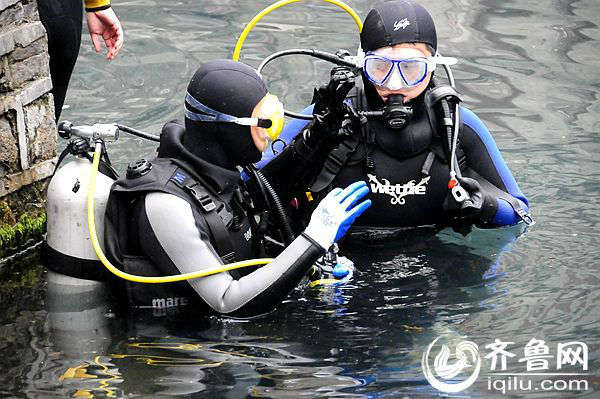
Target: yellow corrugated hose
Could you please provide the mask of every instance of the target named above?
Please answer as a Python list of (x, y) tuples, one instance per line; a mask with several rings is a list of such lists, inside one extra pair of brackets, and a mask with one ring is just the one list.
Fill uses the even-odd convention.
[[(299, 2), (305, 0), (281, 0), (271, 5), (264, 9), (253, 18), (243, 30), (236, 44), (233, 55), (233, 60), (238, 62), (242, 47), (249, 33), (262, 18), (277, 9), (289, 4)], [(343, 9), (352, 16), (358, 28), (359, 32), (362, 31), (362, 22), (357, 14), (351, 7), (339, 0), (320, 0), (322, 1), (333, 4)]]
[(154, 277), (132, 275), (124, 272), (112, 265), (105, 255), (99, 243), (95, 224), (94, 205), (95, 187), (102, 147), (102, 143), (98, 141), (95, 145), (95, 149), (92, 166), (90, 174), (88, 191), (87, 196), (87, 209), (88, 227), (92, 245), (96, 254), (104, 266), (113, 274), (125, 280), (142, 283), (165, 283), (174, 282), (203, 277), (245, 267), (261, 265), (269, 263), (274, 259), (267, 258), (247, 260), (228, 264), (201, 270), (201, 271), (177, 275)]

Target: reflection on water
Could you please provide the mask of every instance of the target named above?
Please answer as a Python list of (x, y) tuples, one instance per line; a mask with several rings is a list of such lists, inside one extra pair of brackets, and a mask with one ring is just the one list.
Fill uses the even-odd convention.
[[(509, 1), (457, 0), (445, 2), (425, 1), (437, 21), (441, 53), (461, 58), (454, 71), (466, 104), (488, 124), (518, 182), (533, 204), (537, 225), (523, 234), (519, 228), (474, 232), (466, 238), (446, 230), (438, 234), (411, 234), (377, 245), (347, 245), (344, 251), (358, 266), (352, 282), (346, 286), (316, 290), (298, 288), (274, 313), (246, 322), (189, 315), (115, 315), (98, 284), (76, 285), (49, 274), (46, 291), (39, 266), (1, 269), (0, 349), (0, 397), (236, 397), (253, 396), (280, 397), (318, 396), (379, 397), (438, 397), (438, 393), (423, 378), (420, 355), (439, 334), (453, 340), (467, 338), (481, 346), (500, 338), (522, 349), (531, 338), (544, 339), (550, 347), (569, 340), (586, 342), (589, 348), (590, 390), (577, 396), (596, 397), (600, 380), (598, 224), (599, 165), (599, 41), (600, 2), (592, 0)], [(156, 133), (165, 121), (182, 117), (181, 104), (188, 79), (201, 61), (230, 56), (242, 25), (269, 2), (220, 0), (167, 2), (124, 0), (115, 5), (126, 30), (126, 46), (118, 59), (108, 64), (91, 51), (89, 41), (85, 40), (69, 92), (63, 118), (83, 123), (116, 121)], [(255, 66), (273, 51), (297, 47), (356, 50), (357, 35), (351, 18), (326, 4), (314, 1), (285, 8), (266, 18), (250, 35), (241, 59)], [(294, 57), (278, 60), (264, 70), (271, 90), (291, 109), (300, 109), (309, 102), (313, 87), (327, 79), (329, 64)], [(154, 152), (154, 144), (126, 137), (109, 149), (120, 170), (128, 161)], [(471, 397), (499, 397), (488, 390), (484, 377), (465, 393)], [(363, 17), (371, 2), (348, 1)], [(577, 393), (554, 392), (529, 397), (573, 397)], [(514, 362), (508, 371), (523, 372), (522, 364)]]

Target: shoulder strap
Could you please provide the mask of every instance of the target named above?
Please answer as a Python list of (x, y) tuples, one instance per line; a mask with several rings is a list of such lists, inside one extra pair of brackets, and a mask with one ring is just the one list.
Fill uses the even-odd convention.
[[(176, 160), (168, 158), (155, 158), (144, 172), (130, 178), (123, 177), (113, 184), (110, 196), (119, 208), (126, 209), (134, 198), (145, 193), (156, 192), (162, 192), (174, 195), (194, 204), (194, 208), (200, 208), (200, 212), (207, 224), (214, 246), (224, 263), (229, 263), (237, 257), (227, 227), (233, 216), (217, 193), (185, 164)], [(223, 202), (223, 206), (217, 207), (214, 201)]]
[[(361, 136), (365, 135), (366, 123), (361, 126), (362, 131), (360, 133), (356, 132), (350, 136), (344, 139), (329, 153), (321, 171), (309, 189), (312, 192), (320, 192), (330, 185), (347, 162), (350, 157), (357, 149), (361, 140)], [(352, 89), (347, 99), (351, 100), (356, 109), (362, 111), (366, 105), (366, 97), (362, 85), (358, 81), (356, 86)]]
[[(230, 263), (236, 260), (235, 248), (232, 242), (229, 231), (226, 226), (226, 222), (222, 216), (217, 212), (217, 207), (204, 183), (197, 182), (193, 177), (186, 175), (187, 170), (183, 170), (178, 168), (169, 180), (184, 191), (202, 211), (202, 214), (207, 224), (211, 234), (215, 248), (222, 260), (225, 264)], [(232, 219), (232, 215), (228, 213), (229, 218)], [(226, 213), (225, 205), (222, 210)]]
[(332, 183), (335, 178), (347, 162), (351, 154), (355, 152), (360, 142), (360, 138), (358, 134), (353, 134), (353, 135), (339, 143), (329, 154), (321, 171), (309, 189), (313, 192), (319, 192), (323, 190)]

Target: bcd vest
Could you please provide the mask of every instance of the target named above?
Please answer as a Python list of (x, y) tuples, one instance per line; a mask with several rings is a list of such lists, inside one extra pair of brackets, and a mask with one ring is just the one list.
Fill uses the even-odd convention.
[[(164, 272), (141, 252), (139, 241), (145, 237), (139, 237), (136, 218), (146, 194), (158, 192), (174, 195), (188, 202), (191, 206), (196, 225), (207, 233), (213, 246), (225, 264), (253, 257), (252, 241), (243, 237), (251, 230), (248, 219), (240, 204), (236, 201), (234, 193), (218, 193), (210, 186), (187, 165), (179, 160), (168, 158), (156, 158), (152, 162), (137, 168), (136, 173), (128, 173), (127, 177), (119, 179), (112, 187), (107, 206), (105, 225), (105, 246), (107, 257), (120, 269), (127, 273), (142, 276), (165, 276)], [(115, 277), (118, 281), (119, 291), (127, 296), (126, 300), (130, 306), (153, 308), (155, 312), (165, 308), (187, 304), (194, 298), (199, 298), (186, 281), (162, 284), (145, 284), (128, 281)], [(232, 271), (232, 275), (237, 278), (243, 274)]]
[[(310, 186), (310, 191), (318, 193), (324, 190), (328, 191), (338, 175), (347, 164), (352, 165), (362, 162), (366, 173), (373, 172), (376, 166), (373, 159), (370, 155), (371, 149), (376, 145), (392, 157), (400, 160), (416, 156), (423, 152), (429, 151), (420, 169), (423, 175), (427, 176), (436, 156), (442, 162), (448, 164), (449, 149), (438, 132), (439, 125), (436, 113), (428, 104), (421, 104), (415, 111), (415, 115), (407, 127), (400, 131), (392, 131), (380, 120), (364, 121), (359, 131), (341, 140), (337, 146), (331, 150), (321, 171)], [(368, 111), (366, 96), (362, 84), (358, 83), (348, 95), (346, 101), (358, 111)], [(465, 167), (466, 161), (459, 139), (456, 153), (458, 165), (461, 169)], [(404, 135), (408, 140), (398, 140), (398, 135)], [(409, 130), (417, 134), (407, 134)]]

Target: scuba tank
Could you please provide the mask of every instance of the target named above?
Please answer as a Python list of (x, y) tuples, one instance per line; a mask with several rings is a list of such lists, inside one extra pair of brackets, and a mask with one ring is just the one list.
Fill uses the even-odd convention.
[[(107, 274), (92, 246), (87, 223), (87, 195), (92, 167), (89, 141), (84, 138), (85, 134), (77, 130), (66, 121), (58, 125), (61, 137), (68, 138), (73, 134), (80, 136), (70, 142), (59, 158), (56, 170), (49, 184), (47, 194), (47, 241), (44, 250), (46, 266), (52, 271), (72, 277), (93, 280), (105, 280)], [(95, 218), (100, 245), (104, 245), (104, 215), (109, 194), (116, 177), (111, 167), (101, 168), (96, 180), (95, 199)], [(103, 136), (108, 141), (109, 137), (119, 135), (115, 125), (103, 125), (106, 132)], [(75, 155), (73, 160), (61, 166), (61, 162), (67, 154)]]

